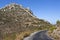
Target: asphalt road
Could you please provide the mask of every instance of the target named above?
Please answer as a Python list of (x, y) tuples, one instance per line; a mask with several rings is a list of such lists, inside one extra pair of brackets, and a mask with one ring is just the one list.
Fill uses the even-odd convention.
[(44, 31), (38, 31), (33, 33), (28, 37), (24, 38), (24, 40), (52, 40), (52, 38), (50, 38), (47, 34), (47, 30), (42, 30)]

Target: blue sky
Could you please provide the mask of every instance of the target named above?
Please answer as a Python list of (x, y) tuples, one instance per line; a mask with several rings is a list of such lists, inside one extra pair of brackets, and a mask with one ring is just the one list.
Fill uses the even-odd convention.
[(50, 23), (55, 24), (57, 20), (60, 20), (60, 0), (0, 0), (0, 8), (3, 7), (8, 4), (13, 3), (21, 4), (25, 7), (29, 7), (31, 9), (35, 16), (36, 16), (41, 19), (43, 19), (50, 22)]

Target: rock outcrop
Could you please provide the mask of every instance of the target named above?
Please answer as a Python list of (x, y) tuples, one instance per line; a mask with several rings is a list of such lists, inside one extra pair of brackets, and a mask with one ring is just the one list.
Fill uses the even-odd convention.
[(52, 35), (52, 36), (54, 39), (55, 40), (60, 40), (60, 21), (57, 21), (56, 26), (55, 24), (56, 28), (53, 32)]

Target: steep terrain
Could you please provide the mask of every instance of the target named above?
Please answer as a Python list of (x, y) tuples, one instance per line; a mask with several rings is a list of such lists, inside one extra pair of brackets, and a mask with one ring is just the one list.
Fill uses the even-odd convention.
[(3, 40), (21, 40), (25, 37), (29, 35), (31, 33), (38, 30), (45, 30), (45, 29), (49, 30), (52, 26), (53, 25), (48, 22), (41, 19), (39, 19), (35, 16), (34, 16), (33, 12), (29, 9), (28, 8), (24, 8), (22, 5), (14, 4), (10, 4), (6, 6), (5, 7), (0, 9), (0, 39)]

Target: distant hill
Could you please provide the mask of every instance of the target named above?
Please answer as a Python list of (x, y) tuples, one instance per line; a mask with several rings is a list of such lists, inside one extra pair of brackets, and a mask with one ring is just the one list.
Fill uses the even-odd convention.
[(0, 39), (3, 40), (22, 40), (24, 36), (25, 37), (29, 35), (29, 34), (35, 31), (40, 30), (49, 30), (53, 25), (48, 22), (49, 21), (45, 21), (42, 19), (40, 19), (35, 16), (34, 16), (33, 12), (29, 9), (28, 8), (24, 8), (22, 5), (18, 5), (18, 4), (13, 3), (11, 4), (10, 4), (6, 6), (5, 7), (0, 9), (0, 36), (1, 34)]

